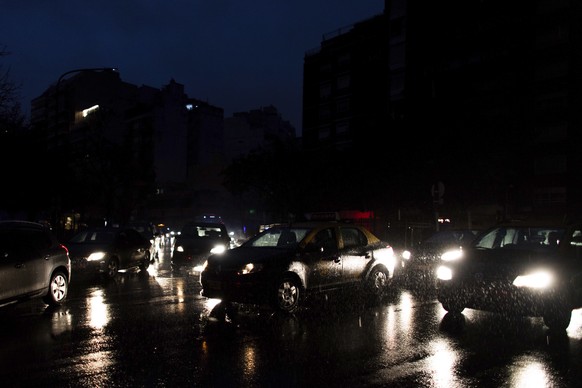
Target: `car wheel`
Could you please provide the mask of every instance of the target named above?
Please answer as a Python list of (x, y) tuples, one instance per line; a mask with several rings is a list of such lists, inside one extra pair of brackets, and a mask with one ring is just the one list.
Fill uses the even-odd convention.
[(375, 301), (379, 301), (385, 296), (388, 289), (391, 283), (388, 271), (378, 265), (371, 270), (367, 280), (367, 284), (368, 290), (371, 295)]
[(146, 252), (143, 260), (139, 267), (141, 271), (146, 271), (148, 268), (150, 264), (150, 256), (149, 252)]
[(561, 331), (566, 330), (570, 323), (571, 319), (571, 310), (567, 309), (559, 309), (547, 314), (543, 316), (544, 323), (550, 330), (555, 331)]
[(50, 280), (49, 287), (47, 294), (43, 297), (43, 301), (47, 304), (52, 306), (56, 306), (61, 305), (66, 298), (68, 293), (68, 279), (64, 272), (56, 271), (52, 275)]
[(447, 311), (453, 314), (459, 314), (463, 311), (465, 307), (462, 302), (456, 299), (442, 298), (441, 303), (443, 308)]
[(302, 297), (302, 288), (299, 281), (290, 277), (286, 277), (277, 282), (275, 305), (276, 309), (288, 313), (293, 313), (298, 309), (301, 297)]
[(106, 273), (105, 271), (104, 276), (108, 279), (112, 279), (117, 275), (119, 268), (119, 264), (117, 260), (118, 259), (112, 258), (107, 262)]

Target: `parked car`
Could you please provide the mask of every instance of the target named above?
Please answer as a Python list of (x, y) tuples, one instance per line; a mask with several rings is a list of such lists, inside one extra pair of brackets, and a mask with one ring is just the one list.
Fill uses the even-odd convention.
[(231, 248), (231, 239), (224, 224), (219, 222), (200, 222), (194, 221), (184, 225), (176, 237), (171, 252), (171, 263), (172, 269), (178, 271), (183, 267), (198, 275), (203, 265), (209, 256), (214, 253), (221, 253), (225, 250)]
[(569, 326), (572, 309), (582, 307), (582, 225), (562, 226), (518, 225), (498, 225), (481, 234), (468, 248), (444, 258), (445, 262), (438, 268), (437, 295), (444, 309), (452, 313), (460, 313), (466, 308), (526, 316), (543, 317), (545, 325), (551, 329), (564, 330)]
[(435, 288), (436, 284), (436, 269), (440, 263), (442, 254), (452, 249), (459, 249), (470, 244), (476, 236), (479, 231), (470, 229), (446, 229), (435, 232), (409, 249), (402, 252), (402, 270), (401, 275), (403, 285), (414, 290), (431, 290)]
[(358, 225), (337, 223), (311, 223), (284, 225), (277, 225), (265, 230), (246, 241), (240, 246), (209, 257), (200, 277), (203, 296), (220, 299), (227, 303), (234, 302), (270, 306), (274, 309), (289, 313), (296, 311), (310, 295), (351, 287), (355, 287), (367, 291), (374, 301), (382, 298), (390, 288), (396, 266), (396, 259), (392, 247), (387, 243), (382, 241), (368, 230)]
[(14, 220), (16, 221), (0, 221), (0, 305), (13, 304), (40, 297), (47, 305), (60, 305), (66, 300), (71, 276), (71, 262), (67, 248), (59, 243), (49, 228), (39, 223)]
[(113, 278), (121, 271), (125, 271), (129, 269), (138, 268), (142, 271), (146, 271), (150, 264), (150, 253), (151, 241), (132, 228), (99, 227), (101, 228), (87, 228), (80, 231), (67, 241), (66, 245), (69, 249), (73, 270), (81, 275), (100, 275), (105, 278)]

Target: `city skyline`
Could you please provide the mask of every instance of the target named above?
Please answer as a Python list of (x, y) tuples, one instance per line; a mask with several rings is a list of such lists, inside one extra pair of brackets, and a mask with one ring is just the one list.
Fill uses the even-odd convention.
[(323, 35), (382, 13), (385, 1), (379, 0), (365, 2), (301, 1), (285, 4), (276, 4), (262, 0), (242, 3), (230, 1), (206, 3), (109, 2), (84, 4), (82, 8), (70, 0), (61, 0), (51, 4), (40, 1), (21, 3), (1, 1), (3, 11), (0, 17), (2, 36), (0, 44), (9, 54), (3, 58), (3, 66), (8, 69), (14, 82), (21, 86), (19, 94), (23, 112), (28, 118), (30, 114), (30, 101), (40, 95), (64, 73), (77, 68), (108, 67), (117, 68), (123, 80), (130, 83), (160, 88), (172, 79), (184, 85), (188, 95), (224, 109), (226, 118), (235, 113), (272, 105), (292, 124), (301, 136), (303, 72), (303, 60), (306, 51), (320, 46)]

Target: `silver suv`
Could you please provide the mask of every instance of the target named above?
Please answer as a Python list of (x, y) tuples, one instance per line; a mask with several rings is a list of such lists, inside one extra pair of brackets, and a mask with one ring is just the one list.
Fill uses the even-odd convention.
[(59, 243), (49, 228), (39, 223), (24, 221), (0, 221), (0, 306), (17, 303), (36, 298), (41, 298), (47, 305), (60, 305), (67, 297), (71, 273), (71, 263), (67, 248)]

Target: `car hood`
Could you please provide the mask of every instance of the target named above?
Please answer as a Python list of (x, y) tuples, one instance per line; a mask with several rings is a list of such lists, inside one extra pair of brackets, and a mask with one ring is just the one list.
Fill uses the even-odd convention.
[(465, 252), (465, 256), (457, 262), (453, 264), (460, 272), (472, 273), (476, 272), (511, 276), (522, 273), (538, 268), (547, 268), (562, 271), (566, 270), (567, 262), (559, 256), (557, 252), (545, 252), (529, 250), (513, 249), (506, 249), (488, 250), (474, 249)]
[(238, 247), (226, 251), (223, 254), (210, 256), (208, 260), (208, 266), (219, 265), (223, 268), (237, 267), (244, 264), (249, 263), (281, 262), (293, 257), (295, 257), (296, 250), (283, 249), (279, 248), (260, 248)]

